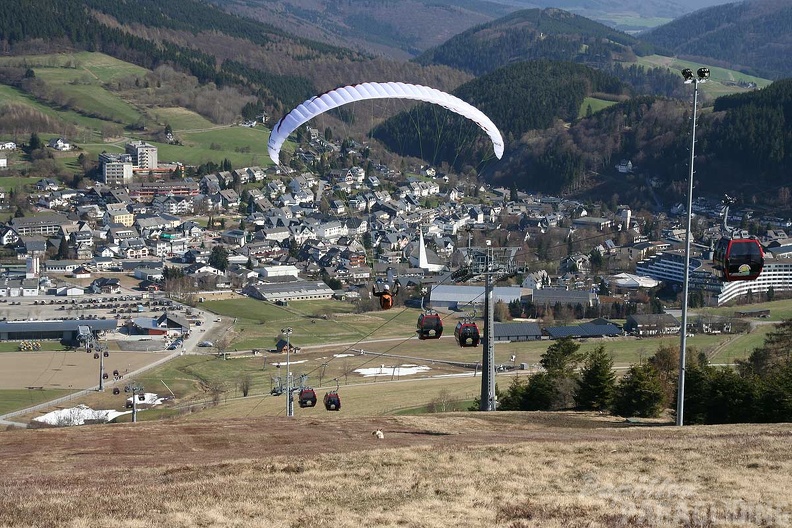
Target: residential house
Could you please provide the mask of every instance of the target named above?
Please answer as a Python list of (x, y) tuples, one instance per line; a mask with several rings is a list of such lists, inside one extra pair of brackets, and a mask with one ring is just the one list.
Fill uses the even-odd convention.
[(247, 240), (247, 232), (243, 230), (239, 229), (232, 229), (224, 232), (221, 236), (221, 240), (225, 243), (234, 246), (244, 246)]
[(36, 190), (40, 192), (44, 192), (57, 191), (62, 185), (58, 182), (49, 178), (42, 178), (36, 182), (35, 186)]
[(232, 189), (226, 189), (219, 192), (219, 200), (220, 204), (223, 208), (228, 209), (234, 208), (239, 206), (240, 202), (240, 198), (236, 191)]
[(148, 257), (150, 253), (148, 248), (143, 239), (134, 237), (120, 240), (119, 245), (121, 255), (125, 258), (130, 259), (136, 259)]
[(114, 294), (120, 292), (120, 283), (118, 278), (112, 278), (100, 277), (93, 280), (88, 289), (91, 293), (100, 294)]
[(59, 151), (68, 151), (72, 148), (71, 144), (67, 142), (63, 137), (57, 137), (59, 138), (54, 138), (49, 141), (47, 145), (49, 147)]
[(132, 226), (135, 220), (135, 216), (127, 210), (126, 204), (120, 203), (106, 204), (106, 209), (103, 221), (105, 225), (118, 224), (128, 227)]
[(127, 239), (140, 237), (138, 231), (133, 227), (129, 227), (119, 224), (111, 224), (108, 233), (108, 241), (121, 245), (120, 242)]

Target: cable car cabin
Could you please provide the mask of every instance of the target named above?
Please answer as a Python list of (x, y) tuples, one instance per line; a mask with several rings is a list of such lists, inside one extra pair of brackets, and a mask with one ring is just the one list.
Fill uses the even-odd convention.
[(480, 335), (478, 327), (475, 323), (468, 321), (463, 322), (461, 321), (457, 323), (454, 331), (454, 335), (457, 343), (460, 347), (475, 347), (479, 345), (480, 341)]
[(715, 245), (713, 257), (713, 267), (716, 275), (724, 282), (755, 280), (762, 271), (764, 262), (764, 251), (757, 239), (734, 239), (723, 237)]
[(335, 391), (331, 391), (326, 393), (324, 397), (324, 403), (326, 410), (331, 411), (339, 411), (341, 406), (341, 402), (339, 394)]
[(425, 313), (420, 315), (417, 324), (417, 331), (419, 339), (423, 340), (428, 339), (438, 339), (442, 336), (443, 328), (443, 324), (439, 314), (433, 313)]
[(304, 388), (300, 390), (298, 400), (300, 408), (310, 407), (314, 407), (317, 402), (317, 398), (315, 392), (312, 388)]

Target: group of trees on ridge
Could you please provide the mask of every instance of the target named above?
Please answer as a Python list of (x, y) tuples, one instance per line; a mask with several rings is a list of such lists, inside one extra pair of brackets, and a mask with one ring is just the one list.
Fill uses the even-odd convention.
[[(665, 409), (676, 406), (679, 354), (678, 347), (660, 346), (654, 355), (644, 363), (630, 366), (627, 372), (618, 381), (613, 369), (613, 361), (603, 345), (586, 354), (579, 353), (580, 345), (567, 337), (551, 344), (539, 362), (544, 371), (526, 377), (515, 376), (507, 390), (499, 396), (499, 410), (552, 410), (571, 409), (607, 411), (619, 416), (656, 417)], [(705, 355), (688, 350), (685, 381), (684, 424), (712, 424), (746, 422), (786, 422), (792, 419), (792, 320), (785, 320), (769, 333), (762, 347), (756, 348), (746, 360), (738, 361), (736, 368), (710, 366)]]

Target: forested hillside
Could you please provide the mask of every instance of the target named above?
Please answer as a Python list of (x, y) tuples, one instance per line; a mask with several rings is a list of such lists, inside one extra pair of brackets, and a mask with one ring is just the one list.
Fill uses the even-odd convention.
[(17, 2), (0, 2), (0, 54), (48, 53), (72, 50), (100, 51), (148, 69), (167, 64), (193, 75), (202, 83), (213, 83), (218, 86), (231, 86), (258, 97), (260, 107), (275, 115), (316, 93), (339, 85), (374, 79), (395, 79), (428, 84), (444, 89), (453, 88), (470, 77), (444, 68), (424, 68), (414, 65), (376, 59), (345, 49), (290, 36), (276, 28), (226, 13), (199, 0), (114, 2), (110, 0), (21, 0)]
[[(760, 191), (755, 187), (762, 184), (772, 188), (787, 184), (791, 187), (790, 175), (792, 171), (792, 78), (776, 82), (760, 91), (721, 97), (715, 101), (714, 113), (703, 120), (702, 131), (707, 142), (704, 146), (707, 155), (703, 165), (724, 181), (736, 186), (743, 185), (745, 192)], [(788, 195), (782, 204), (789, 205)], [(745, 174), (751, 174), (749, 181), (744, 178)]]
[[(687, 102), (651, 97), (639, 97), (618, 104), (577, 121), (568, 127), (561, 124), (525, 135), (509, 145), (508, 155), (491, 176), (494, 182), (508, 186), (515, 182), (520, 189), (574, 192), (610, 180), (612, 184), (603, 199), (612, 191), (630, 197), (632, 203), (651, 205), (647, 179), (657, 182), (657, 193), (669, 200), (680, 200), (685, 196), (690, 140), (690, 106)], [(723, 97), (716, 100), (713, 111), (701, 112), (697, 134), (696, 187), (698, 193), (734, 193), (745, 203), (762, 203), (775, 205), (786, 210), (791, 204), (789, 178), (792, 166), (792, 80), (782, 80), (761, 91)], [(618, 175), (613, 167), (622, 159), (629, 159), (637, 168), (637, 175)]]
[[(453, 94), (478, 107), (492, 119), (503, 135), (508, 149), (515, 138), (520, 138), (526, 131), (551, 127), (556, 120), (571, 121), (576, 119), (585, 98), (594, 93), (606, 94), (613, 99), (627, 96), (628, 89), (621, 81), (609, 75), (579, 64), (543, 60), (517, 63), (477, 78), (459, 87)], [(470, 146), (474, 138), (483, 138), (475, 126), (448, 112), (438, 115), (438, 109), (430, 105), (422, 105), (407, 113), (403, 113), (386, 121), (374, 130), (374, 136), (399, 154), (421, 157), (433, 163), (444, 161), (459, 169), (467, 165), (477, 166), (493, 148), (485, 141), (478, 141), (475, 148)]]
[(680, 95), (678, 79), (663, 68), (643, 68), (625, 67), (622, 63), (634, 61), (637, 57), (655, 52), (654, 48), (627, 34), (615, 30), (592, 20), (557, 9), (530, 9), (517, 12), (497, 20), (468, 30), (450, 39), (442, 45), (429, 50), (414, 60), (421, 64), (444, 64), (478, 75), (515, 62), (540, 59), (577, 62), (609, 72), (625, 80), (639, 93), (673, 96)]
[(711, 7), (683, 17), (642, 34), (641, 38), (653, 44), (670, 50), (675, 54), (693, 59), (705, 57), (710, 65), (718, 65), (750, 74), (771, 79), (778, 79), (792, 76), (792, 3), (778, 0), (750, 0), (742, 2)]
[(445, 64), (479, 75), (512, 62), (542, 58), (580, 62), (600, 66), (610, 63), (614, 58), (631, 59), (648, 51), (637, 39), (596, 22), (558, 9), (530, 9), (517, 12), (492, 22), (468, 30), (450, 39), (445, 43), (422, 54), (414, 60), (422, 64)]

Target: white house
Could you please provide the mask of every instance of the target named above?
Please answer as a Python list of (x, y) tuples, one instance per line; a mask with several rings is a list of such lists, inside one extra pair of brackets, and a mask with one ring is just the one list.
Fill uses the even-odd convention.
[(67, 151), (71, 150), (72, 146), (64, 138), (58, 137), (60, 138), (54, 138), (49, 141), (48, 144), (49, 147), (59, 151)]

